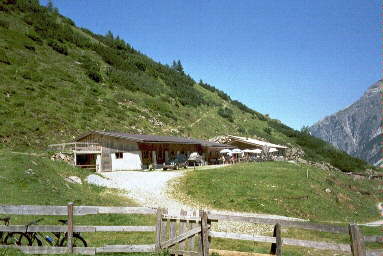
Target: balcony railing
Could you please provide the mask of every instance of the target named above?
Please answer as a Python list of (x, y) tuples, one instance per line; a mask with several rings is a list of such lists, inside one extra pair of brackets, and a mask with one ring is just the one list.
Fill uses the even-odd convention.
[(74, 142), (72, 143), (52, 144), (48, 146), (48, 150), (55, 151), (65, 152), (72, 151), (79, 153), (84, 152), (97, 152), (95, 153), (101, 152), (101, 145), (97, 143), (96, 143)]

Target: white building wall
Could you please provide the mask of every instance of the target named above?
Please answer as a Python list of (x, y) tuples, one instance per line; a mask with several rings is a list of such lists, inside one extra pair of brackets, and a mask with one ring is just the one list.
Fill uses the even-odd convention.
[(133, 151), (129, 152), (124, 152), (123, 154), (123, 158), (120, 159), (116, 159), (116, 154), (114, 153), (111, 154), (112, 164), (112, 171), (127, 170), (138, 170), (142, 169), (142, 158), (141, 151)]

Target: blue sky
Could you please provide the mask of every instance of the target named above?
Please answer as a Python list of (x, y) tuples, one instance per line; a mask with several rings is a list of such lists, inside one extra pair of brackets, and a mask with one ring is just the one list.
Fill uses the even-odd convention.
[(376, 0), (238, 0), (195, 0), (191, 1), (181, 0), (53, 0), (54, 4), (62, 14), (71, 18), (79, 26), (87, 28), (96, 33), (104, 34), (109, 30), (118, 35), (135, 48), (162, 63), (169, 63), (180, 58), (186, 72), (196, 80), (200, 79), (226, 92), (234, 99), (239, 100), (257, 111), (275, 118), (296, 129), (300, 129), (304, 125), (309, 125), (349, 105), (358, 99), (370, 85), (380, 79), (381, 64), (380, 11), (380, 1)]

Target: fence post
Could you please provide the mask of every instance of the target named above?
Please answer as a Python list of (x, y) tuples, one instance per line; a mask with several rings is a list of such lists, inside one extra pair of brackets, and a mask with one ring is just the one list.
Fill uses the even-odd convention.
[(360, 231), (358, 226), (355, 224), (349, 224), (349, 232), (350, 236), (351, 246), (352, 255), (355, 256), (366, 256), (366, 252), (365, 250), (363, 237)]
[(157, 215), (156, 213), (157, 218), (156, 225), (156, 240), (155, 251), (158, 252), (161, 250), (161, 235), (162, 219), (163, 209), (159, 208), (157, 210)]
[(67, 222), (67, 245), (68, 251), (69, 253), (73, 253), (73, 212), (74, 204), (73, 202), (69, 202), (67, 206), (67, 213), (68, 217)]
[(277, 238), (276, 239), (276, 242), (271, 244), (270, 254), (275, 255), (281, 256), (282, 254), (282, 247), (281, 230), (281, 226), (278, 222), (274, 227), (273, 237)]
[(202, 250), (202, 255), (205, 256), (209, 256), (209, 242), (208, 238), (209, 234), (208, 217), (206, 212), (202, 210), (200, 211), (201, 223), (201, 232)]

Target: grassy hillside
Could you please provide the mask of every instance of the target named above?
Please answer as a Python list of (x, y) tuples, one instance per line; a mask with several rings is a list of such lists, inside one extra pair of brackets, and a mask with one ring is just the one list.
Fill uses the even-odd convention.
[(295, 164), (279, 162), (266, 162), (264, 163), (254, 163), (242, 164), (206, 171), (202, 170), (189, 173), (180, 179), (180, 183), (175, 184), (175, 196), (182, 200), (196, 203), (200, 206), (206, 206), (210, 208), (259, 213), (264, 213), (282, 215), (320, 221), (362, 222), (379, 219), (379, 214), (375, 204), (383, 200), (383, 195), (378, 191), (382, 181), (362, 180), (355, 180), (351, 177), (342, 173), (325, 171), (307, 166), (299, 166)]
[(60, 15), (55, 9), (50, 9), (40, 6), (37, 0), (1, 0), (0, 8), (0, 147), (28, 150), (45, 149), (47, 144), (71, 141), (76, 136), (90, 130), (112, 130), (133, 133), (143, 133), (188, 136), (204, 138), (228, 134), (262, 137), (274, 143), (298, 145), (305, 149), (307, 159), (318, 161), (326, 161), (345, 171), (366, 169), (366, 164), (347, 155), (324, 142), (292, 129), (249, 108), (207, 83), (194, 81), (182, 68), (182, 64), (175, 62), (172, 66), (160, 64), (141, 53), (119, 38), (110, 33), (105, 36), (97, 35), (86, 29), (76, 27), (73, 21)]

